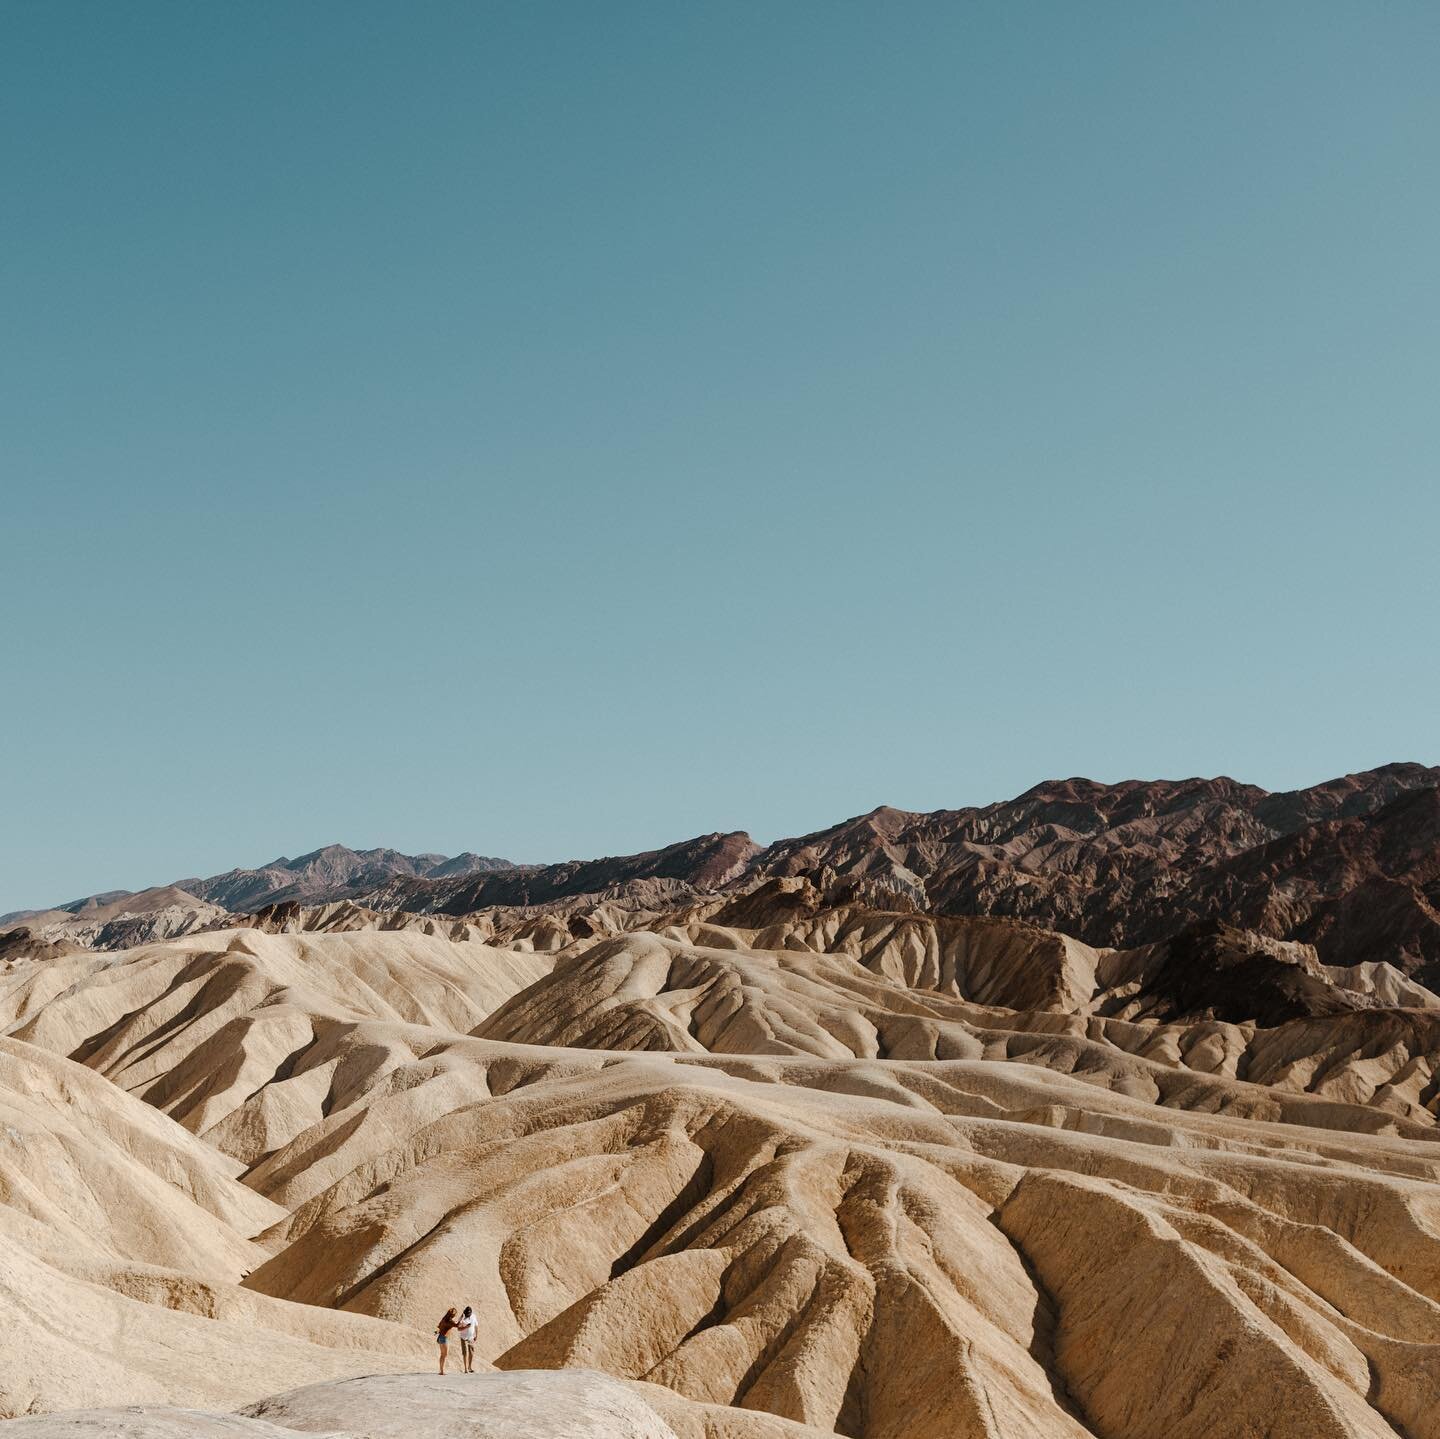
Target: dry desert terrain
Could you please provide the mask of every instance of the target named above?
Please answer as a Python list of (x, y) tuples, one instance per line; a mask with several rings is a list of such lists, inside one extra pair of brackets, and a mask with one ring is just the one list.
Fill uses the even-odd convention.
[[(936, 913), (808, 874), (725, 874), (707, 891), (648, 875), (591, 895), (444, 916), (340, 901), (209, 916), (206, 927), (103, 950), (64, 930), (26, 931), (0, 961), (0, 1412), (16, 1435), (634, 1436), (638, 1439), (1083, 1439), (1440, 1439), (1440, 1008), (1423, 965), (1337, 952), (1260, 927), (1208, 923), (1133, 945), (1095, 943), (1015, 916)], [(435, 1376), (435, 1320), (465, 1301), (480, 1313), (478, 1374)]]

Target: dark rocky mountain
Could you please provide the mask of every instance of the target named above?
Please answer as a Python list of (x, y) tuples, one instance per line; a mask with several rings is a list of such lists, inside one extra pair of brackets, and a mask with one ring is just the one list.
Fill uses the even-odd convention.
[(988, 914), (1022, 919), (1097, 946), (1132, 949), (1201, 925), (1228, 923), (1274, 938), (1314, 943), (1322, 962), (1344, 965), (1382, 960), (1436, 983), (1440, 974), (1440, 769), (1397, 763), (1296, 791), (1272, 793), (1228, 778), (1102, 783), (1079, 778), (1043, 783), (1009, 802), (922, 814), (883, 807), (819, 832), (759, 847), (744, 833), (714, 834), (640, 855), (531, 867), (438, 882), (423, 876), (399, 877), (365, 900), (378, 908), (460, 915), (486, 908), (545, 905), (585, 895), (660, 908), (720, 890), (744, 890), (775, 877), (805, 878), (831, 899), (945, 915)]
[(208, 879), (179, 881), (179, 888), (235, 912), (245, 912), (267, 904), (291, 900), (307, 903), (324, 903), (363, 895), (383, 886), (397, 876), (437, 878), (511, 868), (508, 861), (466, 853), (453, 859), (439, 854), (407, 855), (387, 847), (356, 851), (334, 843), (293, 859), (282, 857), (256, 869), (235, 869)]
[(742, 878), (760, 849), (746, 833), (714, 833), (641, 854), (508, 869), (439, 881), (427, 876), (397, 877), (366, 899), (375, 908), (461, 915), (485, 908), (534, 906), (578, 895), (609, 895), (622, 890), (649, 900), (662, 899), (678, 902), (692, 893), (718, 891)]
[(319, 904), (361, 896), (379, 888), (398, 875), (442, 879), (513, 868), (509, 861), (467, 853), (452, 858), (437, 854), (407, 855), (389, 848), (356, 850), (334, 843), (292, 859), (284, 856), (256, 868), (239, 868), (206, 878), (181, 879), (151, 891), (112, 891), (86, 897), (43, 911), (17, 911), (0, 917), (0, 925), (39, 921), (52, 923), (71, 915), (82, 920), (120, 906), (144, 913), (154, 908), (151, 897), (166, 891), (183, 891), (184, 895), (240, 914), (283, 901)]
[(439, 859), (436, 863), (424, 871), (426, 877), (432, 879), (450, 878), (484, 872), (504, 871), (520, 867), (507, 860), (479, 855), (466, 850), (459, 855), (446, 859), (433, 856), (415, 857), (419, 859)]
[(882, 808), (828, 830), (771, 845), (752, 860), (749, 874), (805, 876), (823, 890), (862, 878), (873, 892), (888, 889), (911, 905), (940, 914), (992, 914), (1023, 918), (1098, 946), (1127, 947), (1153, 942), (1202, 922), (1230, 922), (1272, 937), (1313, 943), (1324, 961), (1348, 964), (1382, 959), (1434, 981), (1440, 968), (1440, 769), (1398, 764), (1301, 790), (1274, 794), (1226, 778), (1104, 784), (1078, 779), (1042, 784), (1009, 802), (973, 809), (917, 814)]
[(47, 909), (23, 909), (0, 914), (0, 927), (12, 926), (21, 922), (34, 920), (42, 922), (69, 915), (90, 914), (114, 903), (132, 897), (141, 892), (118, 890), (94, 894)]

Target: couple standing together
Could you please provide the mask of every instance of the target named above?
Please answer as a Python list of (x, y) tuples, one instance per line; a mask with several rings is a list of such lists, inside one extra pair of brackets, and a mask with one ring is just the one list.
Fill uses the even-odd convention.
[(458, 1317), (455, 1307), (449, 1308), (438, 1325), (436, 1333), (439, 1350), (439, 1374), (445, 1374), (449, 1339), (454, 1334), (460, 1340), (463, 1372), (469, 1373), (474, 1372), (474, 1347), (477, 1330), (477, 1318), (471, 1306), (466, 1305)]

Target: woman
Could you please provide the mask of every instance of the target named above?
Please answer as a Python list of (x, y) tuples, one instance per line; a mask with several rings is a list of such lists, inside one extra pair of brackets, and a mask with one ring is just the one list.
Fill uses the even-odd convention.
[(449, 1333), (457, 1327), (456, 1310), (453, 1306), (446, 1313), (438, 1324), (436, 1333), (439, 1350), (439, 1375), (445, 1375)]

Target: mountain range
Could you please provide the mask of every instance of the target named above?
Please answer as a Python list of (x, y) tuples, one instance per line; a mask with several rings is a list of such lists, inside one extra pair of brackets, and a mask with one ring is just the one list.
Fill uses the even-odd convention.
[[(18, 1439), (191, 1439), (326, 1434), (358, 1439), (1156, 1439), (1440, 1439), (1440, 994), (1436, 988), (1437, 770), (1393, 766), (1279, 795), (1230, 781), (1045, 783), (1004, 804), (923, 814), (887, 808), (765, 847), (742, 833), (713, 833), (645, 854), (550, 865), (329, 848), (255, 869), (87, 900), (14, 923), (0, 939), (0, 1409)], [(464, 1302), (478, 1313), (477, 1373), (435, 1373), (439, 1316)]]
[(399, 876), (442, 880), (490, 870), (515, 869), (509, 861), (467, 853), (451, 857), (438, 854), (407, 855), (389, 848), (355, 850), (335, 843), (293, 858), (283, 856), (255, 868), (236, 868), (209, 877), (179, 879), (140, 891), (115, 890), (91, 895), (44, 910), (22, 910), (0, 915), (0, 926), (47, 921), (67, 915), (83, 920), (123, 913), (138, 914), (173, 900), (176, 893), (239, 914), (277, 902), (322, 903), (366, 894)]
[(882, 807), (824, 830), (762, 846), (744, 832), (713, 833), (636, 855), (528, 866), (469, 853), (453, 857), (331, 845), (305, 855), (200, 879), (179, 880), (136, 895), (101, 894), (49, 911), (5, 915), (0, 925), (24, 926), (35, 939), (115, 948), (279, 904), (321, 905), (349, 899), (378, 911), (463, 917), (497, 909), (581, 908), (603, 902), (654, 911), (753, 888), (772, 878), (804, 878), (828, 898), (941, 915), (993, 915), (1023, 919), (1098, 947), (1124, 948), (1155, 942), (1199, 925), (1225, 923), (1279, 940), (1307, 943), (1330, 965), (1385, 962), (1424, 982), (1440, 983), (1440, 768), (1395, 763), (1302, 789), (1275, 793), (1226, 778), (1103, 784), (1080, 778), (1042, 783), (1011, 800), (984, 806), (922, 813)]

